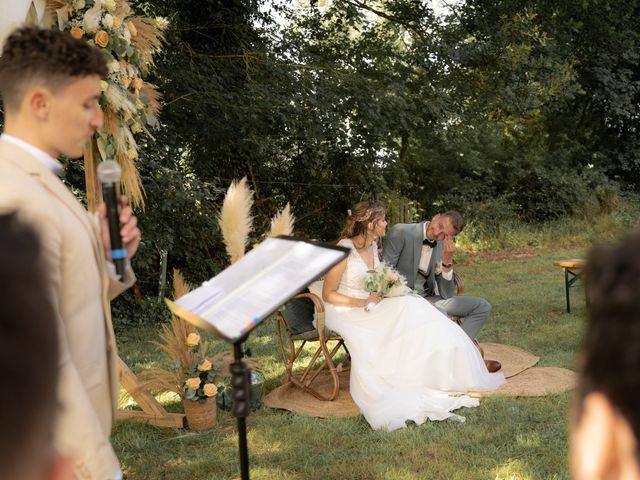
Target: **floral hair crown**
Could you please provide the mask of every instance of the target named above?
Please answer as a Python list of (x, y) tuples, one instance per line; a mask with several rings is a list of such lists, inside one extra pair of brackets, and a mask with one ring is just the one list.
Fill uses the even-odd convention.
[(367, 209), (366, 211), (359, 215), (353, 215), (351, 209), (348, 209), (348, 217), (352, 217), (353, 221), (358, 222), (362, 222), (366, 221), (371, 217), (373, 213), (373, 209)]

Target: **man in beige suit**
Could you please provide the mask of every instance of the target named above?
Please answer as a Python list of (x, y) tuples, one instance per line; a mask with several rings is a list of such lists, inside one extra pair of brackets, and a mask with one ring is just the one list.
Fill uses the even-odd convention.
[[(35, 227), (40, 236), (44, 261), (58, 322), (60, 350), (58, 397), (60, 410), (55, 431), (55, 445), (61, 453), (76, 457), (75, 477), (101, 480), (122, 479), (122, 472), (109, 440), (119, 392), (116, 345), (111, 320), (109, 301), (134, 283), (133, 273), (128, 268), (123, 281), (118, 281), (109, 258), (109, 239), (103, 204), (97, 217), (91, 217), (56, 175), (62, 167), (56, 159), (61, 155), (71, 158), (81, 158), (84, 145), (102, 125), (103, 116), (98, 102), (101, 96), (100, 81), (108, 72), (102, 53), (82, 40), (77, 40), (65, 33), (31, 27), (17, 30), (6, 41), (0, 59), (0, 92), (4, 104), (5, 128), (0, 140), (0, 212), (17, 211), (21, 218)], [(122, 238), (130, 259), (135, 253), (141, 239), (136, 219), (123, 196), (120, 220)]]

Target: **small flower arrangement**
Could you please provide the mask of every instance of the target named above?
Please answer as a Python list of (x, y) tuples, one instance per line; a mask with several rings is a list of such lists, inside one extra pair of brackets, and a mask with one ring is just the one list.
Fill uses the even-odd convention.
[[(368, 270), (367, 275), (364, 281), (364, 289), (369, 293), (376, 293), (382, 297), (394, 297), (412, 294), (413, 290), (408, 287), (406, 283), (406, 279), (402, 275), (389, 265), (383, 262), (377, 268)], [(376, 305), (371, 303), (364, 307), (366, 311), (370, 311)]]
[[(196, 401), (202, 403), (211, 397), (215, 397), (218, 390), (216, 383), (220, 381), (226, 373), (228, 366), (231, 361), (231, 355), (226, 352), (220, 353), (212, 357), (207, 356), (208, 343), (203, 341), (192, 325), (176, 316), (172, 316), (171, 324), (162, 326), (160, 337), (161, 341), (151, 342), (169, 355), (173, 369), (154, 368), (144, 372), (140, 375), (145, 382), (147, 387), (155, 391), (171, 391), (176, 393), (184, 400)], [(175, 297), (178, 298), (189, 291), (189, 287), (183, 279), (179, 271), (174, 270), (174, 287)]]
[[(187, 373), (187, 377), (184, 381), (182, 386), (185, 400), (197, 401), (201, 403), (212, 397), (217, 396), (218, 388), (215, 382), (219, 381), (221, 374), (219, 368), (223, 362), (218, 359), (214, 369), (214, 364), (204, 355), (202, 349), (198, 352), (195, 351), (200, 343), (200, 335), (192, 331), (187, 337), (186, 344), (192, 349), (194, 356), (191, 366)], [(205, 352), (207, 344), (203, 344)]]

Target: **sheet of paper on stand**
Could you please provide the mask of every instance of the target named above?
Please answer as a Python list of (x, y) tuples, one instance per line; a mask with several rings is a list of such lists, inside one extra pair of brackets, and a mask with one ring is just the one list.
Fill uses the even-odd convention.
[(167, 302), (174, 313), (192, 321), (191, 315), (185, 316), (185, 310), (207, 324), (202, 326), (230, 340), (239, 339), (295, 294), (346, 256), (346, 250), (338, 247), (294, 239), (287, 236), (267, 239), (235, 263), (191, 292), (177, 300), (175, 304), (179, 309), (172, 308), (171, 302)]

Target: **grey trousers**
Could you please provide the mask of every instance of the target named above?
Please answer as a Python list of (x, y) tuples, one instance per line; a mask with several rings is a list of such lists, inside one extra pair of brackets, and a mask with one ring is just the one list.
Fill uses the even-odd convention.
[(449, 316), (456, 316), (463, 317), (463, 322), (461, 327), (470, 338), (474, 339), (482, 327), (489, 317), (491, 312), (491, 304), (484, 299), (479, 297), (463, 295), (464, 296), (455, 296), (448, 299), (443, 299), (439, 296), (427, 298), (437, 307)]

